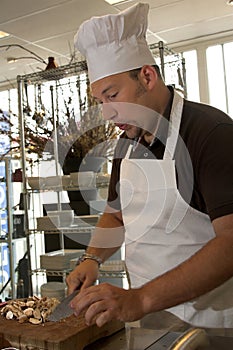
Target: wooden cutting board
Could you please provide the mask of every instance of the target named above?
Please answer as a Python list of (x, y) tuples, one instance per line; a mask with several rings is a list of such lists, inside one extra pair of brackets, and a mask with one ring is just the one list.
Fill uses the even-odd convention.
[(0, 315), (0, 349), (9, 346), (13, 346), (21, 350), (83, 350), (84, 347), (98, 339), (108, 336), (124, 328), (124, 323), (119, 321), (112, 321), (100, 328), (95, 325), (86, 327), (83, 316), (78, 317), (78, 318), (73, 315), (58, 322), (46, 322), (45, 324), (35, 325), (28, 323), (24, 323), (20, 324), (17, 320), (8, 320)]

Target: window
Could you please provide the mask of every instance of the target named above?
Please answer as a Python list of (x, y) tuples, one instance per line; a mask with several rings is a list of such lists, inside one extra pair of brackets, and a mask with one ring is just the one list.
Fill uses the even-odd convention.
[(233, 43), (225, 43), (227, 44), (216, 45), (208, 47), (206, 51), (207, 63), (208, 80), (209, 90), (209, 96), (210, 104), (220, 109), (229, 114), (233, 117), (233, 102), (231, 97), (233, 94), (233, 68), (232, 64), (233, 58)]
[(224, 50), (225, 69), (226, 85), (226, 91), (227, 95), (226, 96), (227, 100), (227, 104), (228, 108), (227, 110), (231, 117), (233, 118), (233, 97), (232, 99), (233, 93), (233, 63), (232, 65), (233, 59), (233, 42), (229, 42), (231, 43), (224, 44), (223, 48)]
[(183, 51), (183, 56), (185, 60), (186, 79), (187, 93), (187, 98), (192, 101), (198, 102), (200, 101), (199, 86), (198, 77), (197, 56), (196, 50), (192, 50), (184, 52)]

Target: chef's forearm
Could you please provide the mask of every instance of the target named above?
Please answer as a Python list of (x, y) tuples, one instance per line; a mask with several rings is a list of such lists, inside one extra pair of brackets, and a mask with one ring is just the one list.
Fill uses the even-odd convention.
[(217, 287), (228, 279), (233, 276), (233, 231), (231, 236), (219, 236), (212, 240), (198, 252), (188, 260), (177, 267), (173, 269), (153, 280), (142, 287), (144, 313), (157, 311), (169, 308), (182, 303), (189, 301), (198, 297)]
[(106, 211), (101, 217), (96, 227), (94, 234), (93, 234), (87, 249), (87, 253), (95, 255), (99, 257), (104, 261), (108, 259), (112, 255), (119, 249), (124, 241), (124, 229), (120, 213), (112, 213), (107, 208)]

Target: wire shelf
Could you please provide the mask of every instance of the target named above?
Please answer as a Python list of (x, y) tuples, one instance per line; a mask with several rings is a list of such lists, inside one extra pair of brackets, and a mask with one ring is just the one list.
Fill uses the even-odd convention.
[[(36, 72), (22, 76), (20, 75), (17, 76), (17, 81), (28, 81), (31, 83), (39, 83), (48, 81), (53, 80), (58, 80), (82, 73), (87, 72), (87, 63), (84, 59), (84, 61), (80, 61), (52, 69)], [(181, 59), (181, 54), (175, 52), (169, 48), (161, 41), (160, 42), (149, 45), (150, 49), (155, 56), (161, 56), (161, 50), (164, 56), (168, 55), (172, 55), (177, 57), (177, 59)]]
[(71, 269), (57, 270), (40, 269), (34, 269), (30, 271), (31, 275), (38, 274), (46, 274), (48, 276), (63, 277), (64, 275), (68, 275), (71, 271)]
[(17, 77), (17, 81), (26, 81), (31, 83), (29, 84), (34, 84), (54, 80), (58, 80), (82, 73), (87, 71), (87, 66), (86, 61), (79, 61), (81, 62), (77, 62), (52, 69), (42, 71), (29, 74), (22, 76), (18, 75)]
[(48, 192), (53, 191), (51, 192), (64, 191), (82, 191), (93, 190), (101, 188), (104, 188), (109, 186), (109, 182), (104, 182), (96, 184), (96, 186), (91, 186), (81, 187), (73, 185), (67, 186), (44, 186), (42, 185), (40, 189), (36, 189), (28, 188), (28, 191), (31, 192)]
[(160, 42), (148, 45), (150, 49), (154, 55), (159, 57), (161, 54), (161, 50), (163, 54), (165, 56), (171, 55), (172, 56), (177, 56), (177, 58), (180, 58), (181, 56), (181, 54), (176, 52), (169, 48), (161, 41)]
[(67, 234), (88, 233), (88, 234), (92, 233), (95, 228), (95, 226), (87, 225), (87, 227), (80, 226), (66, 227), (63, 228), (63, 227), (47, 229), (30, 229), (26, 232), (29, 234), (37, 233), (52, 234), (58, 234), (62, 233), (63, 234)]

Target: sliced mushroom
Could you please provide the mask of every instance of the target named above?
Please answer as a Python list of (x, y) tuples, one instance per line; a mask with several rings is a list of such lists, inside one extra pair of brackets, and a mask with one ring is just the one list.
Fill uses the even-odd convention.
[(42, 319), (29, 318), (29, 322), (33, 324), (37, 325), (42, 323)]
[(39, 309), (37, 308), (33, 311), (33, 315), (35, 319), (41, 319), (41, 313)]
[(14, 306), (15, 304), (19, 307), (22, 308), (29, 305), (26, 304), (26, 302), (20, 300), (16, 303), (15, 301)]
[(32, 308), (28, 308), (23, 311), (23, 312), (27, 317), (31, 317), (33, 315), (34, 309)]
[(24, 314), (21, 315), (21, 317), (20, 315), (18, 319), (19, 323), (23, 323), (28, 322), (28, 317)]
[(45, 312), (45, 310), (41, 312), (41, 316), (44, 322), (46, 321), (48, 317), (51, 313), (51, 311), (47, 310)]
[(19, 323), (28, 322), (35, 324), (39, 324), (46, 321), (48, 317), (54, 309), (59, 303), (58, 299), (54, 298), (50, 298), (46, 297), (40, 298), (36, 296), (23, 300), (14, 300), (7, 303), (0, 311), (1, 315), (2, 315), (8, 319), (18, 319)]
[(14, 315), (12, 311), (10, 310), (8, 311), (7, 311), (6, 315), (6, 319), (10, 319), (9, 320), (14, 318)]
[(36, 302), (32, 300), (28, 300), (26, 303), (26, 306), (29, 307), (33, 307), (35, 303)]

